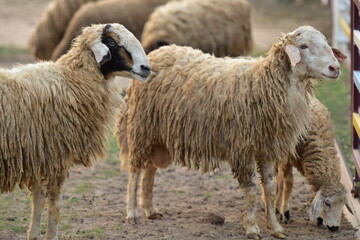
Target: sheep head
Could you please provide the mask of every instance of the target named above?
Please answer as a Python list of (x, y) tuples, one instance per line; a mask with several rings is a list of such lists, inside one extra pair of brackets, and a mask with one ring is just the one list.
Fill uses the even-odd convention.
[(339, 60), (343, 60), (347, 57), (337, 49), (330, 47), (324, 35), (319, 31), (310, 26), (302, 26), (294, 31), (283, 36), (282, 41), (286, 53), (290, 61), (293, 72), (301, 79), (304, 78), (313, 78), (333, 81), (337, 80), (340, 74), (340, 67)]
[(343, 207), (346, 206), (349, 212), (353, 214), (353, 210), (351, 204), (348, 199), (346, 193), (345, 187), (341, 184), (336, 188), (331, 188), (334, 190), (332, 194), (324, 194), (325, 190), (321, 189), (317, 192), (313, 201), (312, 202), (310, 212), (310, 217), (312, 221), (317, 220), (319, 225), (325, 223), (328, 229), (333, 232), (339, 229)]
[(95, 59), (100, 66), (100, 69), (105, 78), (116, 76), (116, 75), (128, 77), (132, 77), (140, 81), (145, 81), (151, 73), (149, 62), (142, 46), (135, 36), (123, 26), (114, 22), (113, 24), (105, 24), (93, 25), (83, 29), (83, 35), (88, 37), (85, 41), (90, 48), (94, 55)]

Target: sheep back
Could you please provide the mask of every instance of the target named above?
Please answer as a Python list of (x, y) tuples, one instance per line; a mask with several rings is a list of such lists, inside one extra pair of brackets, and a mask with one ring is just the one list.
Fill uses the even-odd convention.
[[(286, 100), (288, 83), (286, 78), (287, 74), (281, 71), (280, 64), (285, 64), (284, 71), (289, 71), (290, 63), (283, 57), (276, 62), (276, 69), (270, 73), (267, 62), (247, 59), (218, 58), (187, 47), (178, 47), (173, 45), (163, 47), (148, 54), (153, 73), (148, 83), (135, 83), (128, 89), (126, 99), (128, 106), (127, 116), (119, 119), (118, 122), (126, 119), (128, 144), (129, 149), (128, 160), (135, 167), (143, 167), (151, 158), (153, 146), (165, 146), (175, 162), (188, 167), (201, 168), (205, 172), (219, 167), (219, 159), (227, 160), (231, 165), (236, 176), (243, 176), (251, 174), (248, 162), (253, 160), (266, 161), (281, 161), (286, 158), (291, 150), (295, 155), (295, 148), (299, 135), (305, 131), (306, 117), (303, 112), (289, 114), (286, 110)], [(282, 77), (282, 83), (269, 81), (269, 75)], [(248, 70), (241, 72), (245, 65)]]
[(171, 1), (164, 5), (159, 7), (150, 15), (149, 19), (145, 25), (141, 40), (145, 50), (151, 51), (157, 48), (162, 44), (175, 44), (181, 46), (190, 46), (201, 50), (207, 53), (213, 53), (217, 56), (238, 56), (247, 54), (251, 51), (253, 44), (252, 40), (250, 14), (252, 9), (246, 0), (184, 0), (182, 1)]

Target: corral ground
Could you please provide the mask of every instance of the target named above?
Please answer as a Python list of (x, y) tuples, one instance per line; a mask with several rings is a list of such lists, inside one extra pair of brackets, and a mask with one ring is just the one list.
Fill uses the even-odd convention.
[[(202, 175), (197, 172), (175, 167), (158, 172), (154, 192), (154, 199), (158, 208), (165, 216), (160, 220), (148, 220), (143, 217), (138, 225), (132, 226), (125, 222), (125, 201), (127, 178), (127, 172), (120, 172), (116, 142), (110, 132), (109, 155), (106, 160), (98, 163), (91, 168), (76, 167), (71, 170), (70, 178), (65, 182), (61, 212), (62, 217), (59, 229), (59, 239), (174, 239), (178, 240), (193, 239), (205, 240), (210, 239), (246, 239), (242, 225), (243, 196), (227, 165), (214, 175)], [(303, 24), (313, 25), (330, 37), (331, 31), (330, 8), (321, 6), (319, 1), (305, 0), (303, 6), (297, 7), (291, 3), (275, 4), (279, 1), (253, 0), (254, 35), (256, 46), (253, 54), (258, 55), (268, 48), (275, 37), (280, 36), (280, 32), (288, 32)], [(45, 0), (0, 0), (0, 67), (8, 67), (33, 61), (26, 48), (26, 41), (38, 17), (49, 1)], [(320, 240), (324, 239), (353, 240), (356, 230), (343, 218), (340, 231), (336, 233), (317, 227), (315, 223), (310, 221), (308, 215), (308, 207), (313, 194), (301, 175), (296, 172), (294, 193), (291, 202), (292, 222), (284, 227), (289, 239), (304, 240)], [(13, 193), (0, 195), (0, 240), (10, 240), (25, 239), (31, 208), (31, 202), (27, 191), (18, 189)], [(266, 230), (263, 205), (260, 200), (262, 194), (259, 189), (259, 201), (258, 216), (263, 239), (272, 239)], [(328, 96), (333, 94), (326, 86), (319, 88), (319, 95), (331, 108), (337, 100)], [(225, 224), (221, 226), (210, 225), (207, 217), (210, 212), (225, 217)], [(336, 83), (336, 89), (344, 89), (346, 97), (346, 81)], [(45, 212), (42, 223), (42, 231), (45, 231), (47, 214)], [(343, 117), (348, 110), (345, 105), (345, 113), (339, 113)]]

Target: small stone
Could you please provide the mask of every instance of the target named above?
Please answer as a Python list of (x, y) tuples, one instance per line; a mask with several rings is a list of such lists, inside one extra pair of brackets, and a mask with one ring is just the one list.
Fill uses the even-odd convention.
[(211, 224), (218, 225), (223, 225), (225, 221), (225, 218), (217, 215), (213, 213), (209, 213), (207, 217), (207, 218)]

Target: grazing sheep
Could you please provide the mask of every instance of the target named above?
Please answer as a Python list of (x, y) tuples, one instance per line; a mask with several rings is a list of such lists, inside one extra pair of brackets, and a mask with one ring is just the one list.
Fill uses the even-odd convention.
[(42, 15), (39, 21), (33, 31), (30, 37), (28, 44), (32, 55), (38, 59), (44, 60), (48, 60), (51, 56), (53, 51), (62, 38), (67, 26), (73, 15), (82, 5), (90, 1), (98, 1), (96, 0), (54, 0), (47, 8)]
[(310, 100), (311, 122), (308, 132), (305, 138), (301, 140), (297, 147), (297, 151), (298, 157), (290, 157), (287, 162), (282, 164), (279, 168), (277, 179), (278, 190), (276, 198), (276, 207), (280, 210), (281, 216), (285, 223), (290, 221), (289, 202), (293, 184), (292, 168), (295, 167), (304, 175), (307, 181), (317, 193), (312, 205), (310, 216), (312, 220), (318, 219), (318, 225), (322, 224), (324, 218), (329, 230), (334, 231), (338, 230), (340, 223), (342, 210), (345, 204), (350, 212), (353, 212), (346, 196), (347, 192), (340, 180), (341, 176), (339, 159), (335, 147), (335, 137), (332, 124), (329, 113), (325, 106), (313, 96)]
[(71, 41), (80, 31), (82, 27), (87, 26), (93, 23), (98, 23), (117, 22), (122, 24), (134, 34), (136, 38), (140, 39), (144, 25), (152, 11), (158, 6), (168, 1), (169, 0), (108, 0), (90, 3), (85, 5), (77, 11), (71, 20), (65, 33), (64, 36), (55, 49), (51, 57), (52, 60), (56, 60), (70, 48)]
[(268, 228), (273, 236), (284, 239), (283, 229), (276, 218), (274, 205), (275, 195), (275, 179), (276, 166), (290, 155), (295, 155), (296, 147), (299, 137), (305, 134), (310, 121), (309, 106), (309, 94), (312, 89), (311, 78), (320, 78), (328, 80), (336, 80), (339, 75), (339, 63), (335, 56), (338, 50), (332, 50), (322, 34), (311, 26), (303, 26), (279, 39), (271, 48), (266, 58), (255, 59), (247, 58), (218, 58), (191, 48), (172, 45), (159, 48), (148, 55), (153, 72), (149, 82), (141, 84), (134, 82), (127, 92), (127, 109), (122, 108), (117, 119), (116, 133), (121, 151), (120, 155), (123, 167), (127, 167), (130, 174), (129, 178), (127, 198), (127, 221), (133, 224), (137, 222), (138, 216), (136, 194), (139, 175), (143, 171), (140, 188), (140, 203), (145, 212), (147, 218), (158, 218), (162, 215), (153, 207), (152, 194), (155, 175), (157, 168), (165, 168), (173, 162), (207, 172), (220, 167), (222, 161), (227, 161), (245, 194), (247, 204), (243, 222), (247, 235), (256, 239), (260, 237), (255, 215), (256, 195), (256, 165), (261, 176)]
[(216, 56), (220, 57), (225, 56), (238, 56), (248, 54), (253, 46), (251, 30), (251, 23), (250, 18), (251, 8), (249, 4), (246, 0), (185, 0), (181, 1), (172, 1), (155, 9), (146, 23), (142, 34), (141, 41), (143, 46), (146, 51), (152, 51), (164, 45), (175, 44), (181, 46), (190, 46), (201, 50), (206, 53), (212, 53)]
[(150, 75), (150, 67), (145, 53), (139, 41), (127, 30), (122, 25), (116, 24), (107, 25), (94, 25), (84, 29), (82, 35), (77, 37), (71, 50), (56, 62), (42, 62), (11, 69), (0, 69), (0, 122), (0, 192), (11, 192), (18, 183), (21, 188), (28, 187), (31, 192), (33, 204), (31, 221), (27, 239), (40, 239), (40, 219), (46, 196), (49, 202), (49, 215), (46, 239), (57, 239), (57, 228), (59, 221), (59, 204), (62, 184), (67, 177), (69, 168), (78, 164), (89, 167), (97, 158), (104, 156), (106, 151), (105, 144), (107, 125), (112, 118), (120, 99), (116, 93), (107, 85), (107, 78), (124, 73), (142, 81)]

